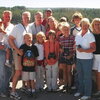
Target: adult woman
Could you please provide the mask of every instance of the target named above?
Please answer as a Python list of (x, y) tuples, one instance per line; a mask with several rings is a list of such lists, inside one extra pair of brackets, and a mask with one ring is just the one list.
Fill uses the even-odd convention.
[(58, 23), (56, 19), (52, 16), (51, 15), (48, 19), (48, 26), (46, 30), (46, 36), (48, 40), (48, 33), (51, 29), (52, 30), (56, 32), (57, 31), (57, 27)]
[(88, 18), (83, 18), (81, 21), (81, 27), (82, 31), (77, 34), (75, 39), (76, 45), (76, 57), (77, 59), (76, 66), (78, 74), (78, 78), (79, 84), (78, 93), (77, 93), (73, 96), (80, 96), (82, 94), (83, 96), (79, 99), (82, 100), (88, 100), (90, 98), (92, 89), (92, 73), (93, 57), (93, 52), (94, 52), (96, 48), (95, 43), (95, 39), (93, 35), (89, 30), (90, 23)]
[(96, 79), (97, 93), (93, 94), (96, 96), (100, 95), (100, 18), (94, 18), (91, 24), (92, 28), (92, 31), (94, 35), (96, 42), (96, 51), (94, 53), (94, 59), (93, 70), (95, 71)]

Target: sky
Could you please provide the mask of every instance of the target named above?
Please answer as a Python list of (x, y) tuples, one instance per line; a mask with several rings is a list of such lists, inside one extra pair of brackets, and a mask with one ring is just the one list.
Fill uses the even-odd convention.
[(69, 7), (76, 8), (100, 8), (100, 0), (0, 0), (0, 7), (7, 7), (22, 6), (36, 8), (65, 8)]

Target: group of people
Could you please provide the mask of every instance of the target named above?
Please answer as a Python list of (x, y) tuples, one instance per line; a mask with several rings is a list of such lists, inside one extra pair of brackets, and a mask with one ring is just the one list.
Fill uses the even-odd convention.
[[(5, 97), (9, 89), (9, 84), (12, 77), (12, 86), (10, 92), (10, 98), (17, 99), (17, 100), (21, 99), (21, 98), (16, 91), (16, 86), (19, 79), (21, 76), (22, 82), (22, 89), (27, 91), (33, 94), (37, 91), (43, 91), (44, 87), (44, 79), (47, 86), (47, 91), (49, 92), (54, 91), (54, 92), (58, 90), (59, 86), (60, 85), (64, 85), (62, 92), (67, 92), (69, 93), (73, 87), (76, 88), (77, 92), (73, 95), (76, 97), (81, 96), (80, 100), (87, 100), (91, 98), (92, 92), (92, 70), (94, 70), (95, 76), (96, 81), (97, 93), (93, 94), (96, 96), (100, 96), (100, 61), (99, 63), (100, 55), (100, 18), (95, 18), (93, 19), (91, 25), (88, 18), (83, 18), (82, 14), (79, 12), (75, 12), (72, 16), (72, 20), (71, 20), (74, 25), (75, 26), (71, 27), (66, 17), (64, 17), (60, 18), (59, 22), (57, 21), (55, 17), (53, 17), (53, 13), (51, 9), (47, 9), (44, 14), (43, 18), (43, 13), (39, 11), (36, 12), (34, 16), (34, 22), (30, 23), (31, 16), (30, 12), (26, 11), (22, 13), (22, 22), (14, 26), (11, 22), (12, 16), (12, 12), (7, 10), (3, 12), (3, 16), (0, 20), (0, 96)], [(14, 71), (12, 69), (13, 67)]]

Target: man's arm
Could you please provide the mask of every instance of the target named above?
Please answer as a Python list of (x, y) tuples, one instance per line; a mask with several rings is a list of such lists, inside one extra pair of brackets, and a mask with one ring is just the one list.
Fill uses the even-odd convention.
[(15, 39), (11, 34), (8, 39), (9, 44), (13, 50), (14, 49), (19, 55), (22, 55), (22, 51), (20, 49), (19, 51), (19, 47), (18, 49), (14, 41)]

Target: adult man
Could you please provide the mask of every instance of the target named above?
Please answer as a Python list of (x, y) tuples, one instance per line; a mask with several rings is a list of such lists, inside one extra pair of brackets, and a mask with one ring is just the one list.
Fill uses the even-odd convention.
[(46, 28), (47, 26), (48, 18), (53, 15), (53, 13), (51, 9), (49, 8), (45, 10), (44, 14), (44, 18), (42, 23)]
[(21, 74), (21, 68), (19, 64), (18, 57), (18, 55), (22, 55), (23, 54), (21, 50), (19, 50), (19, 48), (23, 43), (24, 41), (23, 40), (24, 36), (23, 38), (24, 34), (27, 34), (25, 33), (29, 32), (29, 24), (28, 26), (30, 19), (30, 12), (26, 12), (28, 11), (22, 13), (22, 23), (16, 25), (12, 31), (9, 37), (9, 43), (13, 50), (14, 61), (15, 65), (15, 71), (12, 82), (12, 90), (10, 96), (11, 98), (16, 99), (20, 99), (21, 98), (16, 92), (16, 86), (19, 78)]
[[(0, 29), (0, 32), (3, 32), (4, 34), (4, 45), (5, 45), (7, 46), (5, 47), (9, 47), (8, 40), (8, 36), (12, 30), (14, 26), (11, 22), (12, 16), (12, 12), (8, 10), (5, 10), (2, 15), (3, 19), (2, 24), (4, 27), (4, 29)], [(8, 49), (6, 48), (6, 50), (4, 50), (4, 49), (0, 51), (1, 53), (2, 59), (0, 59), (0, 63), (4, 64), (3, 65), (3, 70), (2, 71), (0, 70), (1, 75), (3, 71), (3, 76), (5, 77), (2, 77), (1, 86), (3, 88), (3, 92), (7, 92), (7, 91), (9, 88), (9, 83), (12, 71), (10, 65), (9, 67), (4, 65), (6, 57), (5, 58), (5, 54), (7, 54), (7, 52), (4, 52)], [(5, 97), (5, 95), (3, 94), (0, 95), (3, 97)]]
[(30, 33), (34, 34), (33, 35), (33, 36), (34, 42), (36, 38), (36, 34), (41, 31), (45, 33), (45, 28), (42, 24), (43, 20), (43, 13), (41, 12), (36, 12), (35, 17), (34, 15), (35, 21), (34, 22), (30, 24)]

